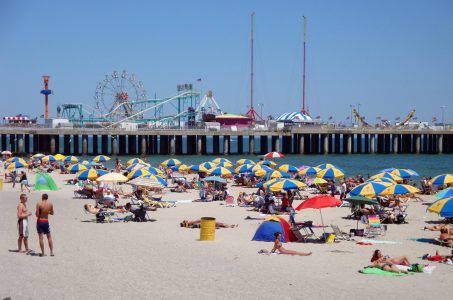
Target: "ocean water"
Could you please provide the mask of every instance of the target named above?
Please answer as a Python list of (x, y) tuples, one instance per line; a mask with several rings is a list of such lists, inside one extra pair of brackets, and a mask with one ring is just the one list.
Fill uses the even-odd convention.
[[(429, 155), (425, 154), (421, 155), (409, 154), (355, 154), (351, 155), (337, 154), (331, 154), (327, 155), (288, 155), (283, 158), (273, 160), (280, 165), (286, 163), (298, 167), (304, 165), (314, 166), (323, 163), (331, 163), (345, 170), (346, 175), (353, 176), (360, 174), (366, 177), (374, 174), (385, 168), (393, 167), (400, 168), (410, 168), (416, 171), (422, 176), (433, 176), (445, 173), (453, 173), (453, 154)], [(145, 160), (155, 166), (169, 158), (176, 158), (186, 164), (198, 164), (203, 162), (212, 160), (217, 157), (224, 157), (234, 162), (242, 158), (246, 158), (257, 161), (263, 156), (255, 155), (228, 155), (224, 156), (204, 155), (184, 155), (178, 156), (154, 155), (144, 156)], [(134, 156), (117, 156), (124, 163), (129, 159), (134, 158)], [(112, 156), (112, 158), (106, 165), (113, 168), (116, 156)]]

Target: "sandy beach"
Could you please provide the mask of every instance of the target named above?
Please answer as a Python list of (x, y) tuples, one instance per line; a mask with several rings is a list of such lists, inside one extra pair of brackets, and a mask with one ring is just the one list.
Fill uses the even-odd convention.
[[(23, 299), (138, 298), (171, 299), (190, 298), (239, 299), (304, 298), (327, 299), (383, 299), (388, 298), (405, 299), (444, 298), (453, 293), (453, 266), (437, 263), (429, 263), (437, 267), (432, 274), (418, 274), (401, 277), (391, 277), (359, 274), (359, 270), (368, 265), (373, 251), (379, 249), (391, 256), (407, 255), (412, 262), (423, 262), (421, 256), (426, 253), (433, 254), (437, 250), (445, 254), (451, 252), (448, 248), (411, 240), (409, 238), (433, 238), (438, 236), (438, 232), (422, 231), (426, 221), (441, 220), (437, 215), (426, 213), (426, 206), (418, 202), (410, 202), (408, 209), (408, 224), (388, 226), (387, 234), (379, 240), (398, 241), (396, 245), (386, 244), (367, 246), (358, 245), (351, 240), (332, 244), (294, 243), (284, 244), (288, 249), (314, 252), (311, 257), (295, 257), (284, 255), (261, 255), (257, 252), (262, 249), (272, 250), (272, 243), (250, 241), (261, 221), (257, 220), (245, 220), (246, 216), (259, 217), (258, 213), (243, 207), (226, 207), (219, 202), (203, 203), (182, 203), (173, 208), (158, 209), (150, 214), (157, 222), (100, 224), (93, 222), (94, 216), (84, 212), (83, 205), (94, 200), (73, 199), (74, 186), (64, 185), (63, 180), (74, 176), (54, 174), (52, 175), (61, 190), (47, 193), (55, 208), (55, 215), (49, 220), (55, 246), (55, 257), (19, 254), (15, 252), (17, 248), (16, 208), (20, 192), (19, 185), (13, 190), (11, 184), (4, 184), (0, 197), (2, 208), (0, 212), (0, 232), (1, 298)], [(180, 228), (179, 223), (184, 219), (197, 219), (205, 216), (215, 217), (220, 222), (240, 225), (236, 228), (216, 230), (216, 242), (199, 242), (199, 229)], [(325, 224), (338, 224), (342, 230), (347, 232), (356, 226), (356, 221), (343, 219), (349, 212), (349, 208), (330, 208), (322, 210)], [(164, 200), (194, 200), (199, 192), (192, 190), (188, 193), (165, 193)], [(318, 210), (305, 210), (297, 213), (296, 220), (313, 220), (315, 224), (321, 222)], [(30, 247), (38, 253), (39, 247), (35, 225), (36, 219), (33, 215), (30, 219)], [(33, 212), (42, 192), (32, 191), (28, 205)], [(235, 197), (242, 191), (252, 192), (252, 190), (232, 186), (231, 191)], [(432, 197), (422, 197), (426, 201), (432, 201)], [(316, 229), (319, 234), (323, 229)]]

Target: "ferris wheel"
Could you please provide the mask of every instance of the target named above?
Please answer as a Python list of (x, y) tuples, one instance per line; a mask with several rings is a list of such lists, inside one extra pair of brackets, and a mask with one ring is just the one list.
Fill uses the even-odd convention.
[(105, 79), (98, 83), (94, 97), (96, 103), (95, 107), (103, 118), (113, 121), (117, 121), (136, 115), (132, 119), (137, 120), (143, 118), (143, 114), (139, 113), (146, 108), (147, 93), (142, 82), (138, 80), (134, 74), (129, 75), (125, 70), (119, 74), (116, 70), (110, 75), (105, 75)]

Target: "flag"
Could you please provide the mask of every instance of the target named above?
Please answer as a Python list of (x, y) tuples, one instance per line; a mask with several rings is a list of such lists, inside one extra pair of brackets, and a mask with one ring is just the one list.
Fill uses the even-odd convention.
[(316, 116), (316, 119), (320, 119), (320, 116)]
[(415, 120), (419, 119), (416, 117), (411, 118), (414, 120)]
[(396, 117), (395, 120), (400, 120), (400, 117)]
[(44, 118), (44, 115), (41, 115), (40, 118)]
[(333, 118), (333, 116), (331, 116), (327, 119), (332, 120)]
[(375, 118), (378, 120), (380, 120), (382, 118), (379, 116)]
[(350, 118), (349, 115), (346, 119), (347, 120), (351, 119)]
[(203, 80), (200, 78), (199, 78), (195, 81), (200, 82)]
[(435, 117), (433, 117), (432, 120), (432, 122), (437, 122), (437, 118)]

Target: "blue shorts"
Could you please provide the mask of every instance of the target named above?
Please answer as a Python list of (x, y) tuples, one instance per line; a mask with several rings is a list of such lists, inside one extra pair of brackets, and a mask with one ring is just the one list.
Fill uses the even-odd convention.
[(43, 220), (41, 219), (37, 221), (37, 230), (38, 234), (50, 234), (50, 229), (49, 222), (47, 220)]

